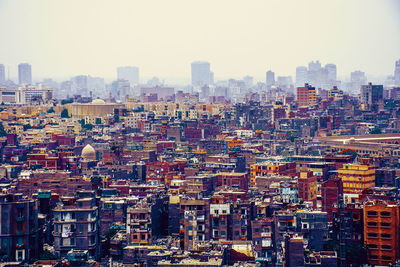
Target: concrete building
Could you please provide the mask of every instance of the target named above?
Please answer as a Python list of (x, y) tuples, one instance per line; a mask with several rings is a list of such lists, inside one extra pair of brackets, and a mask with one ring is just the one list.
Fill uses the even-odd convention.
[(388, 266), (390, 264), (395, 264), (396, 260), (399, 259), (399, 206), (397, 205), (381, 201), (365, 202), (363, 211), (364, 217), (364, 240), (370, 252), (368, 256), (368, 260), (369, 264), (374, 265)]
[(273, 71), (269, 70), (266, 73), (266, 83), (267, 87), (272, 87), (270, 86), (275, 85), (275, 73)]
[(205, 241), (210, 239), (211, 232), (209, 212), (210, 208), (210, 204), (209, 199), (194, 200), (190, 199), (186, 200), (181, 198), (180, 203), (180, 244), (181, 248), (186, 250), (195, 249), (199, 241)]
[(27, 63), (20, 63), (18, 66), (18, 80), (20, 85), (24, 84), (31, 85), (32, 83), (32, 78), (31, 65)]
[(41, 84), (37, 86), (28, 85), (24, 84), (17, 89), (7, 89), (4, 87), (0, 87), (0, 103), (2, 102), (6, 104), (34, 104), (47, 103), (53, 99), (53, 88), (46, 87)]
[(62, 256), (66, 256), (71, 249), (84, 250), (88, 250), (89, 254), (97, 260), (100, 256), (101, 247), (100, 232), (100, 219), (98, 209), (94, 195), (88, 191), (89, 194), (85, 195), (73, 201), (73, 198), (67, 198), (53, 210), (54, 216), (53, 220), (54, 228), (53, 236), (54, 238), (54, 246), (56, 253)]
[(292, 238), (290, 235), (286, 235), (284, 239), (284, 266), (288, 266), (297, 267), (304, 266), (304, 251), (305, 241), (303, 237), (298, 235), (292, 235)]
[(298, 104), (300, 107), (305, 106), (312, 106), (316, 104), (317, 102), (316, 88), (306, 83), (304, 87), (297, 87), (297, 100)]
[(331, 178), (321, 184), (321, 195), (322, 207), (322, 211), (327, 212), (328, 216), (328, 221), (331, 222), (333, 218), (333, 212), (334, 206), (338, 204), (339, 198), (339, 196), (343, 194), (343, 183), (341, 179), (339, 178)]
[(298, 179), (299, 198), (303, 199), (305, 201), (312, 201), (316, 206), (317, 192), (317, 177), (313, 175), (313, 172), (300, 172), (300, 175)]
[(2, 194), (0, 197), (0, 212), (1, 216), (0, 225), (1, 230), (0, 239), (1, 248), (0, 252), (3, 259), (7, 258), (7, 261), (11, 261), (24, 262), (38, 259), (40, 251), (39, 245), (38, 222), (38, 214), (36, 201), (29, 199), (23, 198), (23, 194)]
[(197, 86), (209, 85), (210, 83), (210, 75), (211, 77), (210, 70), (210, 64), (209, 62), (201, 61), (196, 61), (191, 63), (191, 75), (192, 85)]
[(277, 262), (282, 262), (282, 258), (284, 255), (283, 249), (284, 247), (284, 238), (285, 234), (294, 234), (296, 230), (296, 221), (294, 212), (287, 210), (280, 210), (274, 212), (273, 216), (274, 224), (274, 241), (275, 247), (274, 245), (275, 253), (277, 258)]
[(302, 233), (304, 238), (308, 240), (307, 248), (313, 251), (320, 251), (324, 249), (324, 247), (328, 240), (329, 229), (328, 228), (328, 216), (326, 212), (317, 211), (313, 210), (312, 211), (304, 210), (298, 210), (296, 214), (296, 220), (297, 232)]
[(231, 232), (230, 232), (232, 220), (231, 222), (231, 208), (230, 204), (210, 204), (210, 209), (211, 231), (211, 238), (214, 240), (231, 240)]
[(366, 105), (368, 106), (366, 107), (372, 107), (370, 106), (376, 104), (381, 100), (383, 100), (383, 85), (372, 85), (372, 83), (367, 84), (369, 85), (362, 85), (360, 89), (360, 103)]
[(375, 185), (375, 168), (373, 165), (351, 164), (344, 164), (342, 168), (337, 171), (339, 177), (343, 182), (343, 192), (346, 194), (350, 194), (361, 193), (363, 189), (374, 187)]
[(151, 205), (146, 203), (139, 203), (133, 207), (129, 207), (127, 210), (127, 236), (129, 244), (142, 245), (151, 245), (152, 241), (152, 222)]

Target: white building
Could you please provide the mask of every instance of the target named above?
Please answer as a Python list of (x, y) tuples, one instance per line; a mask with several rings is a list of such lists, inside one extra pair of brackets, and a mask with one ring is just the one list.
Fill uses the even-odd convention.
[(38, 87), (30, 85), (25, 85), (21, 86), (17, 89), (7, 89), (4, 87), (0, 87), (0, 103), (11, 104), (30, 104), (35, 102), (38, 103), (45, 103), (53, 99), (53, 88), (43, 86), (42, 84), (39, 84)]

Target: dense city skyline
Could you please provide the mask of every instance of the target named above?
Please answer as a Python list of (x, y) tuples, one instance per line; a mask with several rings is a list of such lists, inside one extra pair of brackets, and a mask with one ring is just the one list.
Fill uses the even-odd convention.
[(294, 75), (297, 66), (305, 65), (312, 60), (337, 64), (339, 76), (344, 76), (355, 70), (361, 70), (371, 75), (382, 76), (392, 74), (394, 61), (400, 58), (400, 38), (398, 34), (400, 19), (396, 15), (400, 7), (399, 1), (337, 1), (328, 3), (292, 1), (273, 2), (269, 1), (255, 1), (250, 4), (220, 1), (216, 3), (206, 2), (201, 3), (176, 1), (144, 3), (119, 1), (111, 3), (87, 1), (83, 3), (64, 1), (53, 2), (49, 1), (0, 1), (0, 23), (9, 27), (1, 27), (2, 45), (0, 52), (0, 62), (10, 67), (12, 77), (17, 77), (16, 66), (23, 61), (35, 66), (33, 76), (38, 77), (66, 77), (84, 74), (112, 79), (118, 66), (131, 65), (140, 67), (142, 78), (155, 76), (166, 78), (190, 79), (190, 63), (199, 59), (211, 62), (216, 78), (253, 76), (257, 79), (264, 77), (266, 70), (271, 69), (279, 75)]
[(400, 0), (254, 0), (250, 1), (138, 0), (0, 0), (0, 266), (104, 267), (145, 266), (149, 267), (198, 266), (293, 267), (400, 266)]

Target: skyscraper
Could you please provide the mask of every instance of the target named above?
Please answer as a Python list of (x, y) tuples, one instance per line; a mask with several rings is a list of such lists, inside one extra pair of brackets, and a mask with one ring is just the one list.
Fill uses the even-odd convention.
[(395, 85), (400, 85), (400, 59), (396, 61), (395, 66), (395, 70), (394, 75)]
[(300, 66), (296, 68), (296, 86), (303, 86), (307, 81), (308, 83), (307, 78), (308, 72), (307, 67), (303, 66)]
[(5, 68), (3, 64), (0, 64), (0, 84), (4, 83), (5, 81)]
[(321, 88), (321, 75), (322, 69), (321, 64), (318, 60), (316, 61), (311, 61), (308, 65), (308, 74), (307, 81), (313, 85), (318, 88)]
[(210, 81), (210, 64), (209, 62), (201, 61), (196, 61), (191, 63), (191, 73), (192, 85), (198, 86), (209, 85)]
[(18, 65), (18, 72), (19, 84), (32, 84), (32, 78), (31, 65), (27, 63), (22, 63)]
[(270, 70), (266, 72), (266, 83), (267, 87), (269, 87), (275, 84), (275, 73), (272, 71)]
[(325, 68), (327, 70), (327, 74), (328, 78), (327, 76), (328, 81), (333, 82), (331, 81), (336, 81), (337, 79), (337, 68), (335, 64), (327, 64), (326, 63)]
[(120, 80), (128, 80), (131, 86), (138, 84), (139, 84), (139, 68), (134, 66), (124, 66), (122, 67), (118, 67), (117, 70), (117, 79)]

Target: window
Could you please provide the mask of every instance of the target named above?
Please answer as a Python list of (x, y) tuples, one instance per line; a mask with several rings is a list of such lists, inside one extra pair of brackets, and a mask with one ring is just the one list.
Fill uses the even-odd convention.
[(382, 258), (383, 261), (392, 261), (392, 258), (389, 256), (383, 255)]
[(16, 253), (16, 257), (17, 261), (24, 261), (25, 259), (25, 251), (23, 250), (17, 250)]
[(371, 249), (378, 249), (378, 245), (374, 244), (370, 244), (367, 246)]
[(383, 234), (385, 233), (381, 234), (381, 238), (386, 239), (390, 239), (391, 237), (391, 235), (389, 234)]
[(381, 227), (385, 227), (386, 229), (386, 227), (390, 228), (391, 227), (391, 223), (383, 222), (381, 222)]
[(221, 236), (225, 236), (226, 234), (226, 232), (225, 231), (221, 231)]
[(79, 232), (82, 233), (83, 233), (84, 229), (84, 228), (83, 224), (80, 224), (79, 227)]
[(370, 258), (372, 260), (378, 260), (378, 255), (370, 255), (369, 259)]
[(377, 216), (377, 212), (375, 211), (368, 211), (367, 214), (369, 216)]
[(391, 215), (391, 213), (389, 212), (382, 212), (380, 213), (381, 217), (390, 217)]
[(381, 246), (382, 250), (391, 250), (392, 248), (392, 246), (390, 245), (383, 245)]
[(193, 230), (193, 226), (189, 225), (191, 226), (188, 226), (188, 230)]
[(368, 223), (368, 227), (377, 227), (377, 222), (368, 222), (367, 225)]
[(369, 233), (367, 234), (368, 238), (377, 238), (378, 236), (378, 234), (376, 233)]

